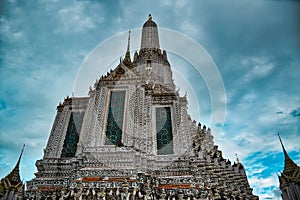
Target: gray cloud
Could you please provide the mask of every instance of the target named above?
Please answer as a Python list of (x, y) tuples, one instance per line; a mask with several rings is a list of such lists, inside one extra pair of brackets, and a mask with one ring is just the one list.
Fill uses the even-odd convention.
[(295, 117), (300, 117), (300, 108), (296, 108), (298, 109), (295, 109), (289, 113), (290, 116)]

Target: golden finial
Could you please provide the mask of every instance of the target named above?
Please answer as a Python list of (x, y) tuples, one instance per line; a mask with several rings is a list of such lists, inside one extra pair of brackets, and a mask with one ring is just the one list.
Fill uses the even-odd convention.
[(149, 14), (148, 19), (148, 21), (152, 20), (152, 18), (151, 14)]

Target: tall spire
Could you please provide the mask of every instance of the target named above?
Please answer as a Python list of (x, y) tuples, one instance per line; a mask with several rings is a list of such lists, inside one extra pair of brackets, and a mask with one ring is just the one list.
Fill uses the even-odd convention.
[(130, 65), (131, 61), (130, 52), (130, 36), (131, 32), (129, 29), (128, 38), (127, 50), (125, 56), (124, 61), (123, 61), (125, 65)]
[(284, 153), (285, 159), (284, 169), (283, 173), (287, 173), (295, 170), (299, 168), (293, 161), (289, 156), (284, 146), (281, 138), (279, 134), (278, 135), (279, 139)]
[(148, 19), (144, 24), (142, 30), (141, 48), (142, 49), (160, 49), (159, 41), (157, 24), (152, 20), (152, 18), (151, 14), (149, 14)]
[(130, 52), (130, 37), (131, 31), (129, 30), (128, 38), (127, 51), (128, 52)]

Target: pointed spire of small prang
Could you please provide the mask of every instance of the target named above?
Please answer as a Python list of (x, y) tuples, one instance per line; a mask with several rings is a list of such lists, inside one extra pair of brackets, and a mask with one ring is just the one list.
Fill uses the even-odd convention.
[(129, 30), (128, 38), (127, 51), (128, 52), (130, 52), (130, 37), (131, 31)]
[(289, 156), (285, 148), (281, 139), (280, 135), (278, 134), (279, 139), (284, 153), (285, 158), (285, 162), (284, 169), (283, 173), (286, 173), (296, 170), (298, 167)]
[(19, 171), (19, 167), (22, 155), (24, 150), (25, 144), (24, 144), (21, 151), (19, 158), (14, 168), (6, 178), (13, 184), (17, 184), (21, 182)]
[(130, 64), (131, 63), (130, 50), (130, 35), (131, 31), (129, 30), (128, 40), (127, 49), (124, 60), (125, 65), (126, 64)]

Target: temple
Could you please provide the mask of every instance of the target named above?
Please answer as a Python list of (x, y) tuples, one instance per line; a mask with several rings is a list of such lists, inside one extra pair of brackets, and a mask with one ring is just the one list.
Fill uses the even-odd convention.
[(280, 176), (279, 177), (280, 189), (282, 192), (282, 199), (285, 200), (299, 200), (300, 198), (300, 167), (294, 163), (294, 162), (289, 156), (287, 152), (279, 135), (278, 134), (280, 142), (282, 146), (283, 151), (285, 160), (284, 163), (284, 169)]
[(47, 145), (42, 159), (36, 162), (37, 172), (34, 179), (27, 182), (26, 198), (32, 199), (163, 199), (257, 199), (249, 185), (243, 164), (239, 161), (233, 163), (227, 159), (223, 158), (222, 153), (214, 143), (211, 129), (192, 120), (188, 113), (187, 96), (180, 96), (173, 81), (172, 69), (166, 51), (160, 48), (158, 27), (149, 14), (148, 20), (143, 24), (140, 49), (134, 53), (132, 59), (130, 53), (130, 33), (129, 33), (127, 50), (125, 56), (115, 68), (99, 78), (89, 92), (88, 97), (67, 97), (57, 107), (57, 112)]
[(23, 199), (24, 197), (24, 185), (22, 181), (21, 182), (20, 174), (19, 165), (20, 167), (21, 158), (24, 150), (25, 144), (22, 149), (21, 153), (17, 162), (15, 166), (11, 172), (5, 177), (0, 181), (0, 200), (14, 200)]

